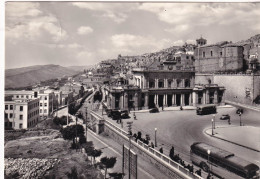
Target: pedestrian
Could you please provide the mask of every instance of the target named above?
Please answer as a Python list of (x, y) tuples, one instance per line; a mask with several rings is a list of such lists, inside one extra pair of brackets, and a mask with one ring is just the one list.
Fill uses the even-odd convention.
[(159, 152), (163, 154), (163, 149), (162, 146), (159, 150)]
[(164, 110), (164, 106), (162, 104), (162, 112)]
[(192, 174), (194, 170), (193, 168), (193, 165), (191, 165), (189, 169), (189, 170)]
[(136, 120), (137, 120), (135, 113), (135, 111), (133, 115), (135, 121)]
[(173, 161), (174, 157), (174, 148), (173, 145), (170, 151), (169, 156)]
[(201, 169), (200, 169), (195, 172), (195, 173), (200, 176), (201, 176)]
[(180, 106), (180, 110), (183, 110), (183, 108), (184, 107)]
[(154, 148), (154, 145), (152, 141), (151, 143), (151, 147)]

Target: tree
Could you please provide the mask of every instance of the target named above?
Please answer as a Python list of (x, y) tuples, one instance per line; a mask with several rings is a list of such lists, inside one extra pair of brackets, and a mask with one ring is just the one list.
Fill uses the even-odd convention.
[(86, 142), (86, 137), (84, 135), (80, 135), (79, 138), (79, 143), (81, 144), (85, 144)]
[(113, 168), (116, 162), (116, 157), (110, 157), (112, 158), (107, 157), (103, 157), (102, 159), (101, 157), (101, 164), (104, 166), (105, 170), (105, 177), (106, 179), (107, 169), (112, 168)]
[[(53, 122), (57, 125), (67, 125), (67, 116), (57, 117), (56, 115), (53, 119)], [(71, 117), (69, 117), (68, 122), (69, 124), (72, 120)]]
[(95, 162), (95, 158), (100, 156), (102, 153), (102, 151), (100, 150), (94, 149), (91, 153), (90, 155), (94, 158), (94, 164)]
[(74, 140), (76, 136), (76, 129), (77, 131), (77, 136), (84, 135), (84, 129), (82, 125), (76, 124), (78, 125), (67, 126), (66, 128), (62, 128), (61, 131), (62, 134), (64, 139), (67, 140)]

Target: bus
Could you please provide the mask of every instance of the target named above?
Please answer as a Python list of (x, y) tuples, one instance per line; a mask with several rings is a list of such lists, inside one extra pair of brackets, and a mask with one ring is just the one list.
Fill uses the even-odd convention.
[(190, 158), (192, 162), (196, 165), (200, 166), (204, 171), (214, 173), (219, 175), (219, 173), (224, 173), (222, 172), (227, 170), (237, 175), (247, 179), (255, 179), (259, 178), (259, 167), (255, 164), (249, 162), (241, 158), (236, 156), (232, 153), (216, 147), (200, 142), (196, 142), (191, 145), (190, 150)]
[(196, 111), (197, 113), (197, 115), (212, 114), (213, 114), (217, 113), (216, 106), (217, 105), (211, 104), (207, 104), (209, 105), (204, 105), (198, 106)]

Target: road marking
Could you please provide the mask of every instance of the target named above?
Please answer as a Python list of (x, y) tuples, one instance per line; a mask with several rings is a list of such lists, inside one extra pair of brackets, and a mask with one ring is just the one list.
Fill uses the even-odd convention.
[[(121, 156), (121, 154), (109, 146), (98, 138), (96, 137), (97, 135), (91, 131), (88, 130), (89, 134), (93, 135), (91, 136), (93, 137), (103, 144), (108, 148), (115, 152), (117, 154)], [(153, 176), (144, 170), (140, 167), (138, 169), (140, 170), (150, 178), (154, 178), (154, 176)]]

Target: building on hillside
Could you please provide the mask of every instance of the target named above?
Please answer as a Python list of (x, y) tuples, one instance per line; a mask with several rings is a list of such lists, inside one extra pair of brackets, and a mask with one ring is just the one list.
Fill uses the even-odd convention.
[(105, 91), (107, 98), (107, 103), (110, 108), (130, 109), (144, 109), (156, 107), (180, 106), (191, 105), (196, 106), (202, 104), (218, 104), (223, 103), (224, 99), (224, 87), (220, 87), (214, 84), (206, 85), (195, 84), (195, 71), (191, 70), (174, 70), (168, 67), (168, 63), (161, 63), (156, 70), (155, 66), (151, 67), (152, 68), (135, 69), (132, 71), (133, 75), (133, 79), (134, 83), (132, 85), (110, 86), (105, 87)]
[(194, 53), (195, 59), (195, 71), (198, 72), (232, 72), (243, 71), (244, 62), (243, 47), (235, 44), (230, 43), (226, 41), (225, 41), (214, 44), (199, 46), (196, 49)]
[(34, 99), (39, 98), (40, 100), (40, 112), (39, 114), (41, 119), (46, 118), (52, 114), (53, 108), (54, 92), (51, 90), (30, 91), (20, 90), (22, 91), (16, 91), (6, 90), (5, 92), (5, 96), (12, 96), (13, 101), (14, 100), (27, 99)]
[(202, 46), (207, 44), (207, 40), (201, 37), (202, 38), (196, 39), (197, 46)]
[(55, 98), (54, 93), (52, 90), (47, 90), (45, 91), (39, 91), (39, 94), (38, 95), (40, 99), (40, 118), (43, 119), (44, 119), (50, 116), (54, 109), (54, 106), (53, 106)]
[(39, 115), (39, 98), (33, 99), (13, 99), (11, 96), (11, 99), (6, 98), (5, 103), (5, 112), (4, 110), (5, 116), (5, 126), (6, 127), (10, 126), (14, 129), (26, 129), (32, 127), (34, 127), (38, 122), (40, 118)]

